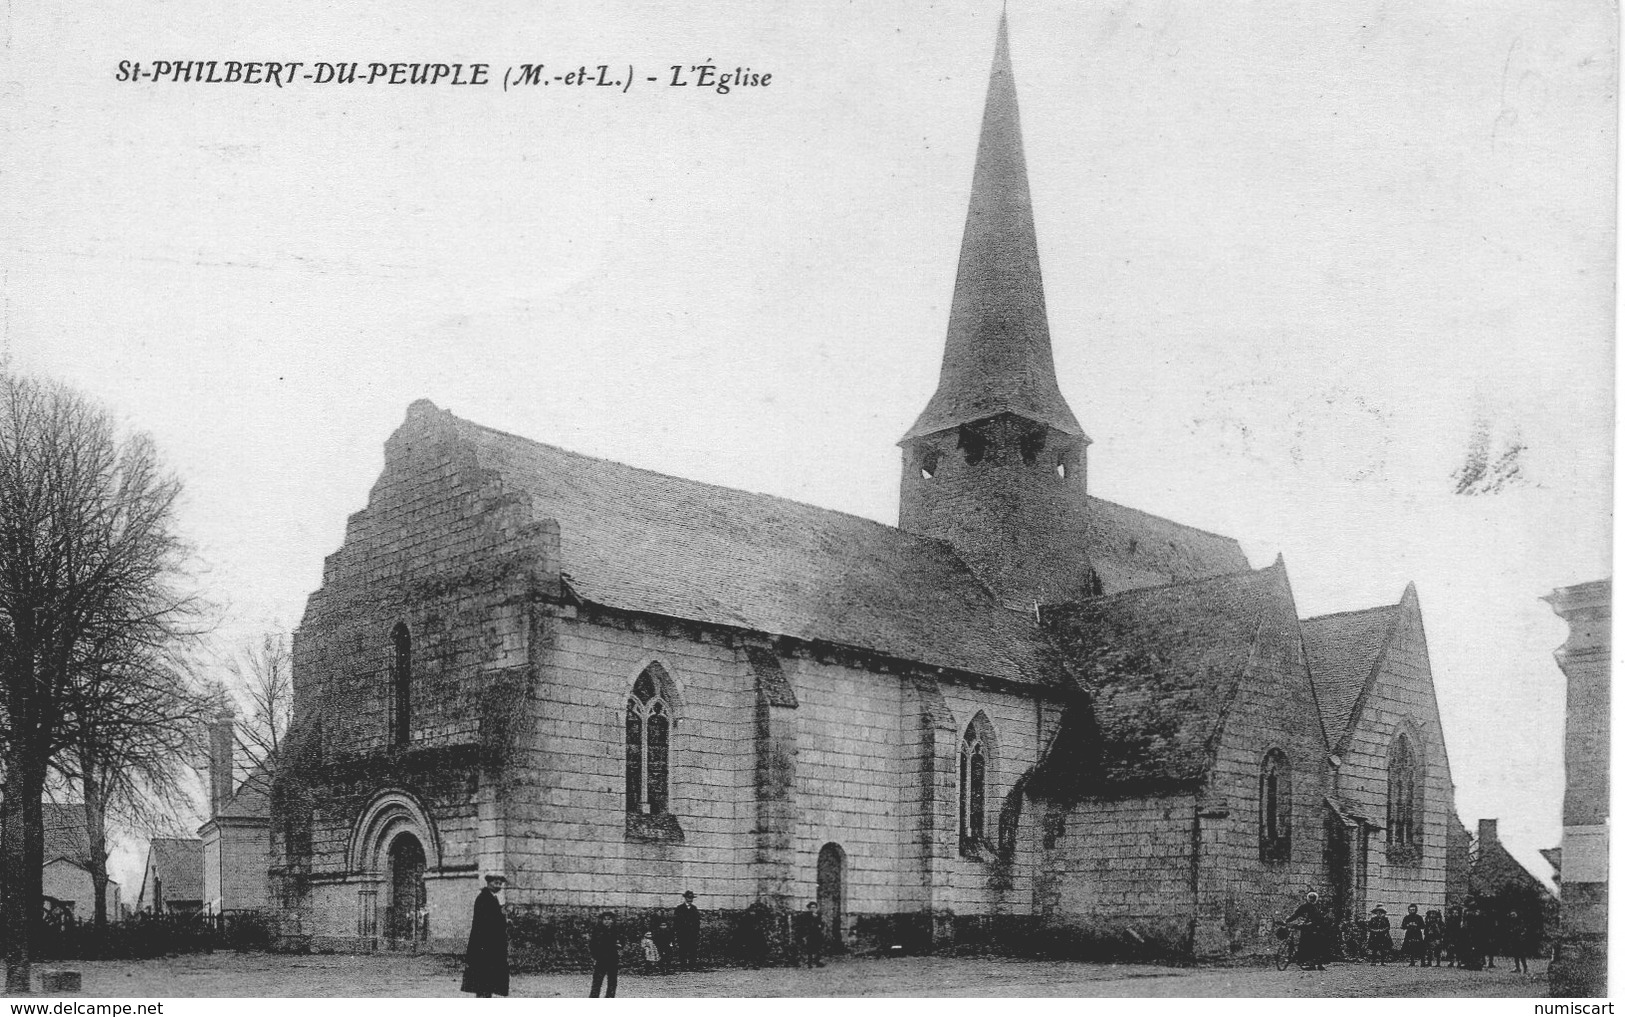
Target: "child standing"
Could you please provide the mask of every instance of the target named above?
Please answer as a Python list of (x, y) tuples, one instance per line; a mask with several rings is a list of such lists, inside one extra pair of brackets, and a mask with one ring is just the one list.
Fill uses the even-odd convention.
[(644, 974), (652, 974), (659, 969), (661, 958), (661, 953), (655, 941), (652, 931), (646, 930), (643, 935), (641, 942), (641, 949), (644, 962)]
[(1381, 963), (1385, 967), (1387, 957), (1393, 950), (1391, 927), (1385, 908), (1380, 905), (1372, 909), (1371, 916), (1367, 923), (1369, 964)]

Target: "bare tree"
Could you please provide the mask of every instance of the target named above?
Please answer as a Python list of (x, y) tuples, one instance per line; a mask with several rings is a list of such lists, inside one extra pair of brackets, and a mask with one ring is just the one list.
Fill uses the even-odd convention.
[(175, 531), (175, 508), (181, 484), (161, 467), (151, 440), (141, 435), (119, 438), (107, 414), (63, 385), (0, 373), (0, 717), (0, 759), (7, 791), (0, 803), (0, 933), (4, 933), (8, 992), (29, 990), (31, 949), (40, 925), (43, 851), (42, 797), (52, 761), (75, 745), (81, 729), (79, 686), (114, 647), (160, 649), (175, 641), (196, 606), (178, 587), (186, 552)]
[(72, 690), (73, 741), (57, 765), (80, 788), (90, 848), (87, 863), (96, 893), (94, 919), (98, 934), (106, 930), (108, 834), (110, 822), (133, 828), (155, 828), (192, 807), (186, 784), (201, 754), (199, 734), (213, 711), (215, 698), (189, 680), (187, 669), (161, 646), (115, 645), (104, 648), (102, 659), (86, 666)]
[(228, 662), (227, 669), (231, 677), (227, 690), (237, 703), (240, 720), (236, 726), (236, 743), (244, 752), (244, 766), (248, 773), (273, 774), (279, 749), (291, 719), (293, 698), (291, 659), (286, 636), (280, 632), (266, 632), (257, 645), (248, 645)]

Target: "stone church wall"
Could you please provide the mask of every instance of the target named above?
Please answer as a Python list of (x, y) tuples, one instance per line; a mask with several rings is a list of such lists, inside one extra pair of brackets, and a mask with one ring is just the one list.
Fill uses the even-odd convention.
[[(985, 782), (985, 831), (987, 841), (998, 844), (1000, 814), (1021, 775), (1036, 763), (1048, 733), (1040, 700), (946, 682), (942, 683), (943, 696), (955, 720), (960, 739), (976, 714), (985, 714), (995, 735), (993, 757)], [(1001, 915), (1029, 915), (1033, 912), (1033, 888), (1034, 842), (1030, 836), (1018, 842), (1016, 856), (1010, 863), (1001, 861), (988, 851), (954, 852), (949, 868), (953, 890), (947, 900), (956, 916)], [(955, 786), (952, 801), (957, 818), (958, 798), (958, 744), (953, 745)], [(1026, 803), (1024, 812), (1032, 813), (1033, 807)]]
[[(1290, 914), (1311, 888), (1325, 896), (1326, 745), (1289, 595), (1284, 591), (1272, 600), (1273, 612), (1258, 629), (1253, 658), (1226, 716), (1202, 804), (1201, 850), (1197, 865), (1200, 892), (1193, 952), (1202, 957), (1274, 952), (1273, 922)], [(1266, 754), (1274, 748), (1284, 753), (1289, 765), (1288, 857), (1264, 861), (1262, 779)]]
[(1194, 892), (1191, 880), (1196, 800), (1194, 796), (1173, 794), (1116, 800), (1084, 801), (1059, 816), (1034, 814), (1034, 822), (1042, 825), (1047, 844), (1038, 894), (1041, 915), (1054, 943), (1074, 943), (1079, 954), (1088, 956), (1184, 954), (1189, 941)]
[(1366, 698), (1342, 754), (1342, 766), (1335, 778), (1339, 795), (1374, 823), (1386, 823), (1389, 751), (1399, 733), (1404, 730), (1420, 753), (1423, 773), (1419, 786), (1422, 837), (1419, 852), (1391, 849), (1382, 830), (1371, 833), (1367, 874), (1367, 898), (1356, 912), (1362, 916), (1379, 903), (1386, 906), (1391, 916), (1403, 914), (1406, 904), (1417, 903), (1422, 912), (1445, 905), (1447, 839), (1453, 818), (1454, 792), (1436, 703), (1421, 618), (1413, 592), (1407, 591), (1396, 636), (1381, 661), (1378, 677)]
[[(703, 907), (743, 907), (751, 884), (750, 859), (753, 693), (749, 672), (736, 649), (691, 631), (692, 640), (652, 619), (560, 617), (549, 647), (540, 653), (533, 725), (514, 767), (507, 845), (511, 900), (549, 906), (635, 908), (674, 907), (685, 889), (695, 890)], [(638, 840), (629, 832), (625, 802), (625, 724), (627, 699), (639, 674), (652, 662), (661, 665), (674, 687), (669, 813), (680, 827), (680, 841)]]
[[(979, 710), (995, 730), (996, 750), (987, 782), (987, 830), (996, 840), (999, 808), (1038, 752), (1038, 711), (1033, 700), (1021, 694), (939, 684), (948, 718), (931, 758), (924, 761), (914, 677), (866, 668), (850, 658), (780, 650), (775, 656), (795, 699), (787, 741), (794, 749), (785, 848), (778, 853), (762, 839), (758, 759), (761, 716), (748, 641), (667, 619), (637, 617), (585, 608), (562, 610), (538, 652), (533, 727), (516, 761), (506, 843), (511, 902), (525, 906), (543, 938), (565, 935), (595, 909), (613, 908), (637, 924), (660, 919), (691, 888), (708, 914), (708, 940), (727, 939), (743, 909), (762, 895), (792, 910), (817, 897), (818, 854), (829, 843), (840, 847), (845, 938), (893, 936), (897, 916), (918, 913), (928, 900), (922, 833), (950, 822), (951, 851), (928, 846), (939, 858), (935, 906), (966, 914), (1030, 912), (1031, 877), (977, 858), (959, 858), (957, 767), (960, 735)], [(675, 691), (669, 812), (681, 832), (679, 840), (630, 833), (624, 793), (625, 708), (632, 684), (651, 662), (662, 667)], [(921, 782), (940, 784), (937, 802), (922, 809)], [(781, 864), (787, 881), (775, 884), (768, 870)]]

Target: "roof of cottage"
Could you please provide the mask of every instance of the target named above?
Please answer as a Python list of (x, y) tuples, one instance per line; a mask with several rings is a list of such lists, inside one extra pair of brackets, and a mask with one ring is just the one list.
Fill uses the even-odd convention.
[(271, 773), (262, 763), (253, 767), (233, 795), (216, 813), (215, 818), (240, 819), (267, 819), (270, 814)]
[[(203, 842), (196, 838), (153, 838), (150, 843), (147, 874), (155, 872), (163, 882), (163, 895), (165, 902), (177, 902), (201, 900), (203, 896)], [(147, 892), (147, 880), (144, 876), (142, 891), (143, 898)]]

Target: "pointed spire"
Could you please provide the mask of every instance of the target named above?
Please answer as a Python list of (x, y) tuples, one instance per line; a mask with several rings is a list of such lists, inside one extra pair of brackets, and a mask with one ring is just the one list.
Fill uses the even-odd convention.
[(944, 359), (937, 391), (904, 440), (1008, 411), (1064, 432), (1081, 436), (1082, 431), (1060, 392), (1055, 375), (1008, 42), (1007, 18), (1001, 13), (951, 311)]

